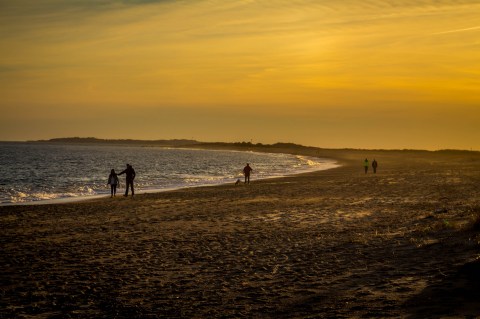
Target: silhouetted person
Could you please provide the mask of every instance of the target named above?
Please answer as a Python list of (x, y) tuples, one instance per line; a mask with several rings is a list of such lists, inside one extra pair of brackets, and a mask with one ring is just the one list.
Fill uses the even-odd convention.
[(376, 160), (374, 159), (372, 163), (373, 172), (376, 173), (377, 168), (378, 164)]
[(249, 163), (247, 163), (243, 170), (243, 171), (245, 178), (245, 182), (243, 183), (249, 183), (250, 181), (250, 174), (253, 170), (249, 165)]
[(134, 186), (133, 182), (136, 175), (134, 170), (132, 166), (129, 164), (127, 164), (127, 168), (118, 174), (119, 175), (126, 174), (126, 186), (125, 195), (123, 196), (127, 197), (128, 195), (129, 187), (131, 187), (132, 197), (134, 196)]
[(365, 174), (367, 174), (369, 166), (369, 162), (368, 159), (365, 159), (364, 164)]
[(113, 197), (117, 194), (116, 193), (117, 186), (119, 186), (119, 180), (117, 174), (116, 174), (114, 169), (112, 169), (110, 175), (109, 175), (107, 184), (111, 186), (111, 197)]

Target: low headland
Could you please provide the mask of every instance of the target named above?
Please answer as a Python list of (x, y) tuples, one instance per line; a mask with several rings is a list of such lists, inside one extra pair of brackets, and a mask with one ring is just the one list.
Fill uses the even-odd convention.
[[(253, 180), (250, 185), (227, 185), (183, 189), (167, 192), (142, 194), (131, 197), (102, 198), (81, 202), (53, 205), (0, 207), (1, 288), (0, 318), (369, 318), (473, 318), (480, 315), (480, 152), (446, 151), (324, 149), (285, 143), (270, 145), (246, 143), (199, 143), (192, 143), (197, 148), (276, 152), (323, 157), (337, 160), (342, 166), (333, 169), (268, 180)], [(365, 158), (378, 160), (378, 173), (364, 173), (362, 163)], [(180, 147), (193, 147), (186, 140)]]

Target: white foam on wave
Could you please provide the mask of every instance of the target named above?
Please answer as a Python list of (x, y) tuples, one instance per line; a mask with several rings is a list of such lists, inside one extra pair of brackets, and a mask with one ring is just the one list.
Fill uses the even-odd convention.
[(322, 158), (311, 157), (309, 156), (297, 155), (296, 157), (300, 162), (300, 166), (303, 170), (307, 171), (316, 170), (325, 170), (335, 168), (340, 166), (336, 161), (330, 160)]

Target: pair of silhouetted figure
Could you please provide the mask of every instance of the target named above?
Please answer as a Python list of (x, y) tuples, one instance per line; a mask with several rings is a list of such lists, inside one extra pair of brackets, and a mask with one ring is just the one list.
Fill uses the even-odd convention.
[(116, 194), (116, 189), (118, 185), (119, 187), (119, 182), (118, 175), (126, 174), (126, 186), (125, 195), (123, 196), (127, 197), (128, 196), (129, 188), (131, 189), (132, 196), (134, 196), (134, 183), (133, 183), (136, 175), (135, 171), (131, 165), (127, 164), (127, 168), (118, 174), (116, 174), (114, 169), (112, 169), (108, 179), (108, 183), (111, 187), (111, 197), (115, 196)]
[[(377, 173), (376, 172), (378, 165), (377, 161), (374, 159), (371, 165), (372, 165), (373, 171), (373, 173)], [(367, 158), (366, 160), (365, 158), (364, 165), (365, 174), (367, 174), (369, 166), (369, 162)]]

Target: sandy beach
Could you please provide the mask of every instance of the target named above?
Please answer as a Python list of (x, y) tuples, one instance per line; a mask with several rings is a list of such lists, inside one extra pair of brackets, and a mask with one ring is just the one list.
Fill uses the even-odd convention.
[[(302, 150), (276, 150), (335, 159), (342, 165), (338, 168), (277, 179), (256, 180), (253, 173), (251, 185), (228, 185), (194, 188), (128, 197), (104, 198), (67, 204), (0, 207), (0, 263), (1, 267), (0, 318), (473, 318), (480, 317), (480, 234), (478, 220), (480, 213), (480, 152), (371, 151), (306, 149)], [(363, 172), (362, 163), (365, 157), (378, 160), (379, 166), (377, 174)]]

